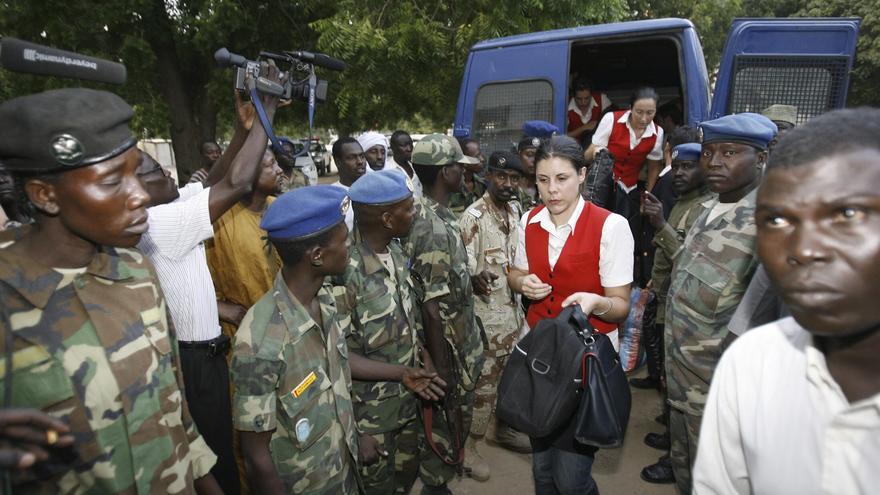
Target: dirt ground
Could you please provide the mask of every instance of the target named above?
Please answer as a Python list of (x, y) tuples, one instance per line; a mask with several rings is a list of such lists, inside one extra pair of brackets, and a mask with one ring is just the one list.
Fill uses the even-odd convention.
[[(652, 419), (661, 412), (658, 392), (632, 389), (632, 411), (623, 447), (619, 449), (598, 451), (593, 468), (593, 475), (603, 495), (675, 495), (674, 485), (655, 485), (644, 482), (638, 475), (643, 467), (656, 461), (662, 453), (643, 444), (643, 437), (650, 432), (661, 432), (663, 427)], [(480, 444), (480, 451), (488, 461), (491, 469), (491, 478), (482, 484), (468, 478), (458, 479), (449, 485), (455, 495), (516, 495), (533, 493), (530, 455), (514, 453), (495, 446)], [(417, 483), (410, 495), (420, 494), (421, 486)], [(644, 376), (644, 370), (633, 376)]]

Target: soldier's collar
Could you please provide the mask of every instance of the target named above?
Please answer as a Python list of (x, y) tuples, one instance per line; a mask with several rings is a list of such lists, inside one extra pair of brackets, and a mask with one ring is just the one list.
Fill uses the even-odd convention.
[[(41, 309), (45, 308), (49, 300), (63, 279), (62, 274), (14, 250), (4, 249), (0, 258), (0, 278), (32, 305)], [(86, 268), (87, 273), (96, 277), (112, 281), (121, 281), (132, 277), (132, 273), (126, 264), (122, 262), (116, 249), (101, 246), (90, 264)], [(142, 253), (132, 250), (123, 250), (135, 257), (143, 257)]]

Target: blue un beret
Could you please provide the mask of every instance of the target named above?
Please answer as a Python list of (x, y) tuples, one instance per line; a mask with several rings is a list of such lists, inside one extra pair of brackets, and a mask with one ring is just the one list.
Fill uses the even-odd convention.
[(699, 124), (703, 134), (702, 144), (707, 144), (717, 142), (732, 142), (750, 145), (760, 149), (765, 149), (778, 131), (777, 127), (767, 118), (757, 114), (743, 113), (741, 114), (729, 115)]
[(372, 173), (363, 175), (354, 182), (349, 191), (349, 195), (352, 202), (370, 205), (388, 205), (397, 203), (412, 196), (414, 188), (410, 178), (403, 171), (391, 169), (385, 169)]
[(699, 161), (701, 153), (701, 143), (684, 143), (674, 147), (672, 153), (672, 160), (677, 161)]
[(528, 121), (523, 124), (523, 131), (526, 136), (541, 138), (548, 138), (559, 132), (559, 128), (556, 126), (548, 122), (539, 120), (531, 120), (533, 121)]
[(346, 212), (351, 205), (345, 188), (333, 185), (316, 185), (299, 188), (283, 194), (269, 206), (260, 223), (260, 227), (267, 231), (269, 239), (286, 240), (293, 240), (319, 234), (326, 231), (344, 221)]

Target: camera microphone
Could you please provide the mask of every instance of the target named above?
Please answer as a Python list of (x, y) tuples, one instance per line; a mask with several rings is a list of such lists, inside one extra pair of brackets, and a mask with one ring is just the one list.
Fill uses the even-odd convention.
[(225, 67), (232, 66), (245, 67), (247, 60), (244, 56), (229, 52), (227, 48), (224, 47), (217, 50), (214, 55), (214, 59), (219, 67)]
[(88, 80), (116, 84), (125, 84), (127, 73), (123, 64), (98, 58), (81, 55), (77, 53), (49, 47), (9, 37), (3, 37), (0, 41), (0, 66), (11, 71), (41, 75)]
[(306, 51), (287, 51), (286, 54), (303, 61), (312, 63), (317, 66), (336, 71), (344, 71), (346, 68), (346, 64), (342, 60), (336, 59), (320, 53), (314, 53)]

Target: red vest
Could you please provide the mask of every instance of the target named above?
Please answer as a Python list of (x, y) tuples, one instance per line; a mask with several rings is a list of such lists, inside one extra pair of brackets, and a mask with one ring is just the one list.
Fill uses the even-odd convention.
[(657, 137), (656, 133), (648, 137), (643, 138), (634, 149), (630, 149), (630, 136), (627, 124), (618, 122), (626, 111), (615, 111), (613, 115), (613, 125), (607, 147), (610, 153), (615, 156), (614, 171), (614, 177), (630, 188), (637, 184), (640, 170), (649, 154), (655, 146)]
[[(594, 105), (591, 109), (591, 114), (588, 122), (593, 121), (599, 121), (602, 114), (602, 105), (601, 92), (593, 91), (591, 95), (594, 101)], [(573, 110), (568, 110), (568, 123), (567, 132), (573, 131), (585, 124), (582, 121), (579, 113)], [(575, 138), (580, 139), (586, 131)]]
[[(561, 303), (570, 295), (576, 292), (590, 292), (605, 296), (599, 273), (600, 244), (603, 226), (610, 212), (587, 201), (576, 224), (574, 235), (567, 240), (553, 269), (550, 269), (548, 249), (549, 233), (541, 227), (539, 223), (527, 223), (525, 234), (525, 243), (529, 272), (536, 275), (543, 281), (553, 286), (551, 293), (540, 301), (533, 301), (528, 310), (527, 321), (532, 329), (541, 319), (557, 317), (562, 308)], [(617, 328), (617, 324), (606, 322), (591, 316), (590, 321), (595, 328), (602, 333), (608, 333)], [(528, 217), (529, 221), (545, 207), (541, 205), (532, 209)]]

